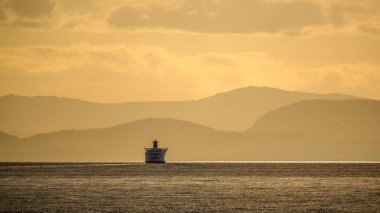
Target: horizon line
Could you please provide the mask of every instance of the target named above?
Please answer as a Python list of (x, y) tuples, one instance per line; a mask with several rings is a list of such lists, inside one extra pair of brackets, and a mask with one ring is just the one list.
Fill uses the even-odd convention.
[[(301, 161), (294, 161), (296, 160), (290, 161), (252, 161), (236, 160), (228, 161), (222, 160), (218, 161), (168, 161), (164, 162), (166, 163), (219, 163), (348, 163), (346, 164), (354, 163), (363, 164), (368, 163), (372, 163), (379, 164), (380, 162), (380, 161), (331, 161), (313, 160), (309, 161), (305, 160)], [(87, 164), (85, 163), (92, 164), (118, 164), (139, 163), (144, 163), (145, 165), (145, 161), (127, 161), (123, 162), (119, 161), (115, 162), (111, 161), (104, 162), (90, 161), (32, 161), (28, 162), (22, 161), (1, 161), (0, 164), (11, 163), (16, 163), (23, 164), (21, 163), (30, 164), (34, 164), (32, 163), (41, 164), (45, 163), (48, 164)]]

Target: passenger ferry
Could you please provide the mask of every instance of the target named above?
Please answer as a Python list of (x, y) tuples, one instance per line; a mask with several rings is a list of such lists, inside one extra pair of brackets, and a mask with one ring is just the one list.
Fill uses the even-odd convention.
[(166, 153), (168, 150), (168, 148), (159, 148), (158, 145), (159, 141), (155, 140), (151, 143), (153, 143), (153, 147), (151, 148), (145, 148), (145, 162), (148, 163), (165, 163), (165, 157)]

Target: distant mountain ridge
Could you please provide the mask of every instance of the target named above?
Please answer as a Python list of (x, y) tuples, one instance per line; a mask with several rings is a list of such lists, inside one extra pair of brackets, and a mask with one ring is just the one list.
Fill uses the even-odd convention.
[(315, 94), (299, 92), (286, 91), (272, 88), (250, 87), (246, 87), (218, 94), (198, 100), (188, 101), (142, 102), (136, 102), (109, 104), (96, 103), (83, 101), (76, 99), (38, 96), (36, 97), (30, 97), (10, 95), (0, 97), (0, 131), (15, 134), (20, 136), (66, 129), (75, 129), (102, 128), (136, 120), (152, 117), (170, 118), (190, 121), (221, 130), (234, 131), (242, 131), (248, 128), (255, 122), (257, 118), (274, 109), (303, 100), (318, 99), (357, 99), (353, 96), (336, 94)]
[(1, 141), (6, 142), (16, 142), (20, 140), (18, 137), (11, 135), (10, 135), (6, 133), (0, 132), (0, 143)]
[[(248, 132), (235, 132), (218, 130), (191, 122), (172, 119), (152, 118), (139, 120), (107, 128), (98, 128), (82, 130), (68, 130), (36, 135), (28, 138), (20, 139), (6, 135), (3, 140), (0, 133), (0, 161), (61, 161), (109, 162), (144, 161), (144, 146), (150, 147), (152, 139), (159, 139), (161, 146), (169, 147), (167, 161), (247, 161), (251, 160), (262, 161), (279, 161), (283, 160), (296, 161), (380, 161), (380, 137), (378, 132), (379, 110), (379, 101), (349, 100), (334, 101), (324, 100), (315, 100), (299, 102), (271, 112), (264, 116)], [(299, 122), (306, 120), (293, 119), (293, 121), (285, 120), (291, 131), (280, 131), (282, 126), (270, 125), (273, 120), (283, 119), (282, 114), (291, 114), (290, 118), (304, 115), (299, 110), (305, 108), (312, 102), (318, 102), (317, 106), (324, 106), (316, 109), (322, 113), (330, 111), (331, 103), (335, 103), (339, 110), (357, 114), (365, 118), (366, 122), (361, 123), (363, 131), (354, 131), (343, 137), (339, 134), (332, 134), (326, 131), (332, 126), (329, 119), (319, 118), (320, 114), (310, 117), (316, 120), (314, 128), (322, 128), (322, 132), (311, 132), (305, 131), (301, 128), (297, 130), (292, 127), (303, 126)], [(343, 122), (346, 129), (351, 130), (356, 127), (356, 123)], [(268, 125), (264, 125), (267, 121), (266, 115), (270, 117)], [(303, 124), (306, 128), (311, 122)], [(340, 107), (349, 109), (348, 111)]]
[(380, 101), (370, 100), (308, 100), (294, 103), (290, 105), (279, 108), (268, 113), (258, 119), (252, 127), (246, 131), (257, 133), (265, 133), (306, 134), (332, 136), (344, 139), (371, 139), (380, 141)]

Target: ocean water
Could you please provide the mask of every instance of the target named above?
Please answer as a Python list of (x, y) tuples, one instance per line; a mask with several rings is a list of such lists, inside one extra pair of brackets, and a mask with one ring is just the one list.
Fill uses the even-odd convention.
[(91, 163), (0, 163), (0, 211), (32, 211), (47, 212), (56, 211), (105, 212), (109, 211), (116, 212), (380, 212), (380, 164), (372, 163), (238, 163), (173, 163), (148, 165), (141, 163), (121, 163), (115, 164)]

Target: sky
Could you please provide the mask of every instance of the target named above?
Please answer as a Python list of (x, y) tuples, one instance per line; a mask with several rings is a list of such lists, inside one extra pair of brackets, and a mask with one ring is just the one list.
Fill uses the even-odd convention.
[(317, 93), (343, 93), (380, 100), (380, 1), (376, 0), (187, 0), (114, 0), (110, 1), (88, 0), (0, 0), (0, 95), (14, 94), (32, 96), (42, 95), (67, 97), (98, 102), (154, 101), (186, 100), (202, 98), (216, 93), (246, 86), (260, 86)]

